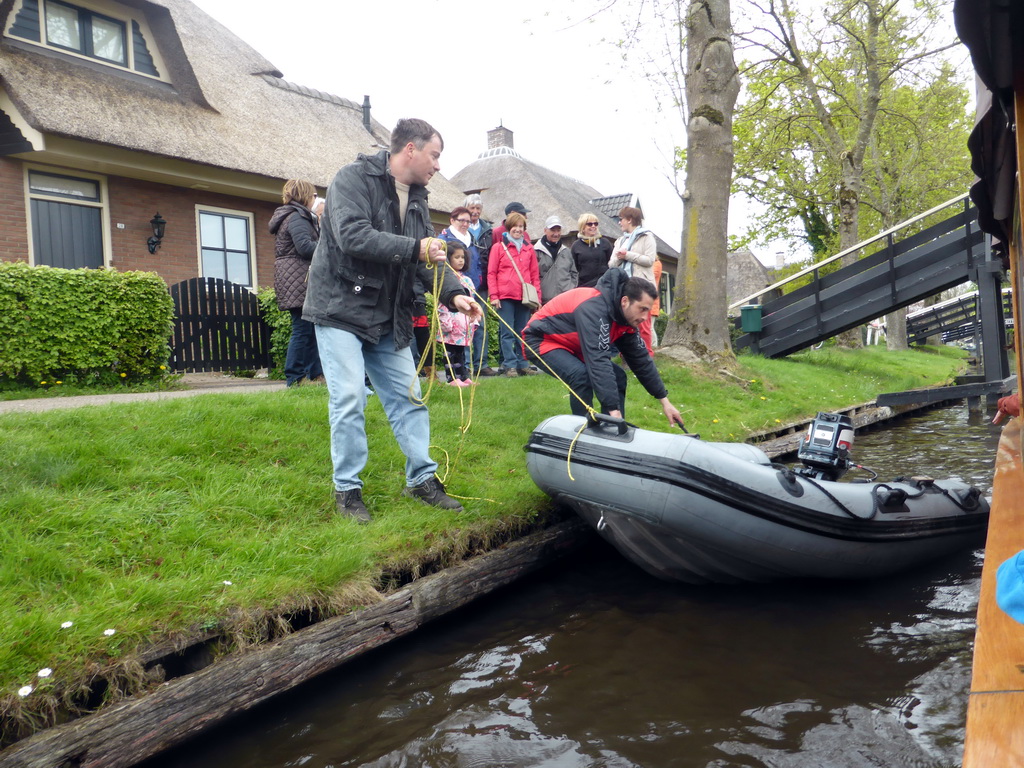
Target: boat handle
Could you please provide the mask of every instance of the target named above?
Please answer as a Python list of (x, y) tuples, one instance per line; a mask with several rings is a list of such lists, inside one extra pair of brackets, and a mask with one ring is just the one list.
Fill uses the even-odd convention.
[(615, 427), (617, 435), (624, 435), (631, 425), (622, 418), (618, 417), (613, 417), (606, 414), (597, 413), (592, 411), (588, 416), (588, 425), (594, 427), (602, 427), (606, 426)]
[(607, 523), (605, 519), (603, 512), (600, 518), (597, 523), (596, 528), (598, 532), (602, 531), (607, 527)]

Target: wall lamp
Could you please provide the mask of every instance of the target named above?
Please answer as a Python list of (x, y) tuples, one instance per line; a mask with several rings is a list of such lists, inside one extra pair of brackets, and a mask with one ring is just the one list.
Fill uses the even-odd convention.
[(155, 216), (149, 221), (152, 228), (153, 234), (147, 241), (149, 253), (155, 254), (164, 236), (166, 221), (160, 215), (158, 211)]

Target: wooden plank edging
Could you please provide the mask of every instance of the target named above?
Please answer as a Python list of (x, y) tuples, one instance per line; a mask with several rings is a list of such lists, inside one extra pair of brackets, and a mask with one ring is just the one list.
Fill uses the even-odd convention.
[(151, 693), (143, 694), (68, 723), (47, 729), (0, 751), (0, 768), (127, 768), (203, 732), (225, 718), (240, 713), (416, 629), (530, 573), (577, 549), (592, 534), (582, 519), (574, 518), (416, 581), (366, 609), (320, 622), (253, 651), (230, 656), (198, 672), (169, 681)]

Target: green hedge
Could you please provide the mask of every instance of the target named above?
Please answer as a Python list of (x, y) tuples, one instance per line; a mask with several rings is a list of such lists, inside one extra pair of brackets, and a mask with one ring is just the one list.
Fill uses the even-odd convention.
[(275, 289), (267, 287), (258, 289), (257, 296), (262, 316), (271, 329), (271, 354), (273, 365), (269, 373), (270, 378), (283, 379), (287, 353), (290, 339), (292, 320), (290, 312), (278, 308)]
[(173, 302), (161, 277), (155, 273), (89, 269), (66, 270), (44, 266), (32, 267), (22, 262), (0, 262), (0, 380), (36, 385), (53, 380), (84, 383), (132, 382), (165, 374), (173, 321)]

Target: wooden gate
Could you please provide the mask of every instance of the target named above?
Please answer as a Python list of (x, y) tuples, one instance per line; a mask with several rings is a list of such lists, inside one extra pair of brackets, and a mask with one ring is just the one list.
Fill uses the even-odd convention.
[(171, 286), (170, 291), (174, 304), (176, 317), (171, 344), (171, 368), (175, 371), (207, 371), (252, 370), (271, 366), (270, 343), (270, 328), (261, 316), (256, 296), (245, 287), (216, 278), (193, 278)]

